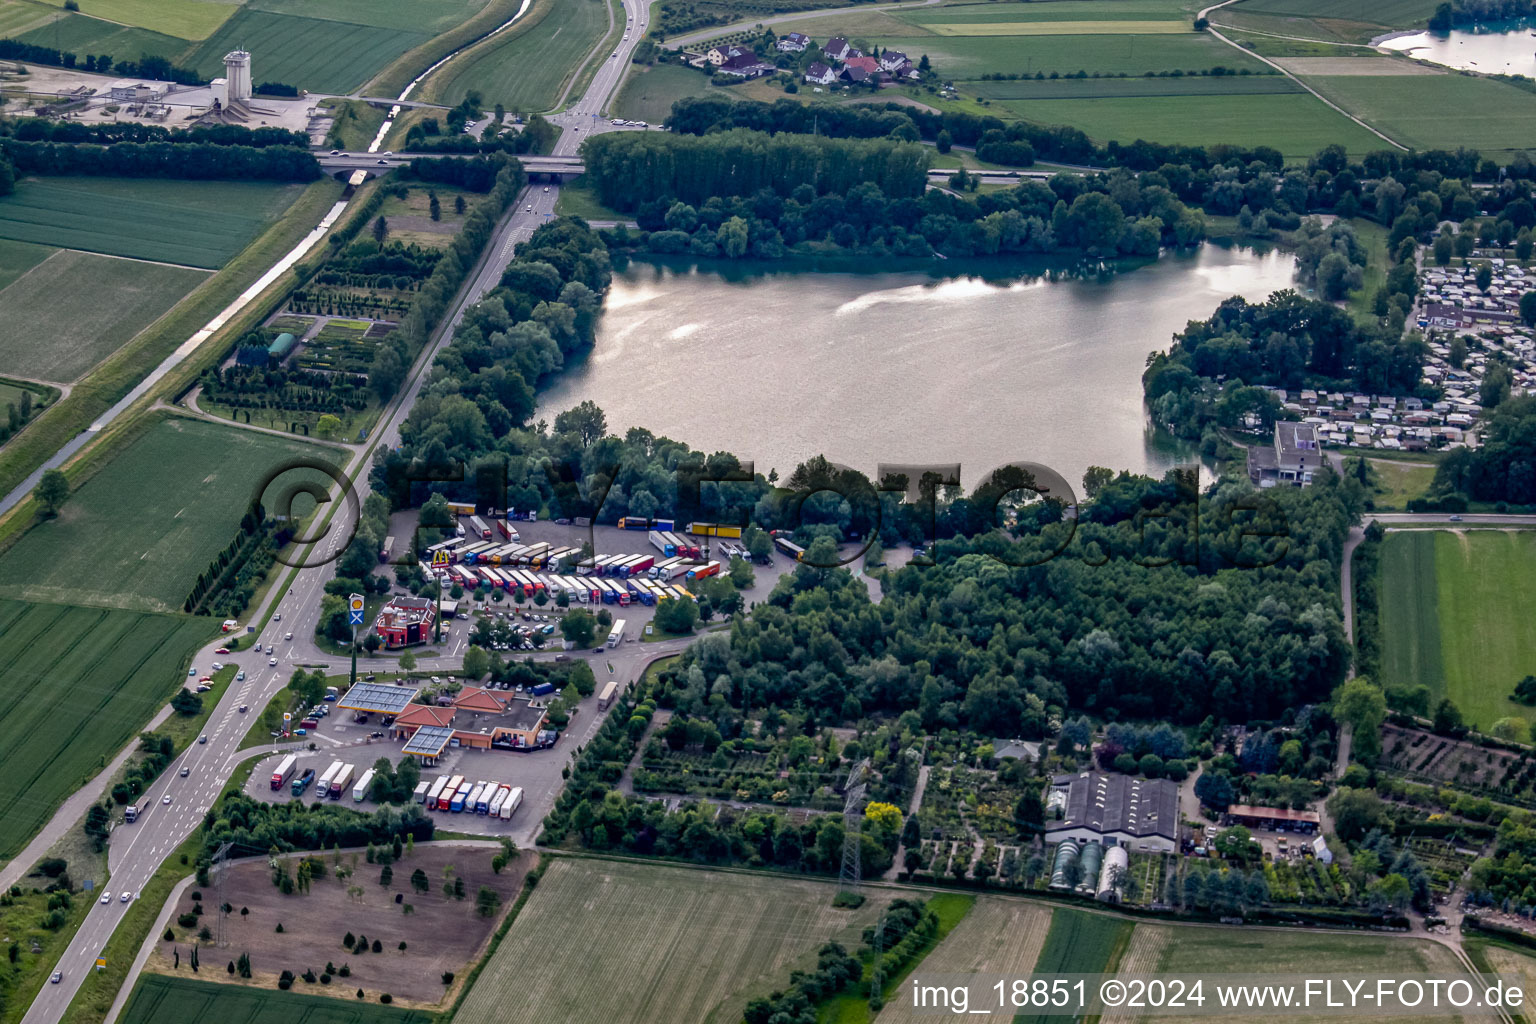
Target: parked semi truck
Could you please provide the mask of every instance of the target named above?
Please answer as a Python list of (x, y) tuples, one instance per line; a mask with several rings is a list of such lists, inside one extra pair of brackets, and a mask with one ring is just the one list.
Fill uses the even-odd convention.
[(522, 801), (523, 791), (520, 787), (512, 787), (509, 792), (503, 799), (500, 810), (500, 817), (504, 820), (510, 819)]
[(350, 785), (353, 780), (355, 771), (355, 765), (345, 764), (332, 779), (327, 792), (327, 798), (334, 800), (339, 800), (342, 794)]
[(294, 796), (302, 796), (306, 789), (315, 779), (316, 775), (315, 770), (311, 769), (306, 769), (299, 775), (293, 779), (291, 786), (291, 794)]
[(282, 759), (273, 773), (270, 780), (270, 788), (275, 791), (280, 789), (289, 781), (296, 764), (296, 757), (290, 753)]
[(427, 809), (432, 810), (437, 809), (440, 796), (448, 781), (448, 776), (439, 776), (430, 786), (422, 802)]
[(473, 788), (473, 783), (466, 781), (459, 786), (452, 799), (449, 806), (449, 810), (454, 813), (459, 813), (463, 811), (467, 800)]
[(324, 798), (328, 796), (331, 783), (344, 766), (344, 762), (337, 760), (332, 762), (325, 772), (321, 775), (317, 783), (316, 790), (316, 798)]
[(443, 811), (453, 810), (452, 803), (455, 798), (460, 787), (465, 782), (462, 775), (451, 776), (440, 794), (437, 809)]
[(353, 786), (352, 795), (354, 802), (361, 802), (366, 798), (370, 786), (376, 773), (374, 769), (368, 768)]

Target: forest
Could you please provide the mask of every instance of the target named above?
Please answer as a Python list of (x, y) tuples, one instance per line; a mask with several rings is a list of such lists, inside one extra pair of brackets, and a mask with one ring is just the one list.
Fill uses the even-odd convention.
[(27, 117), (0, 121), (0, 137), (12, 137), (20, 141), (107, 145), (120, 142), (196, 144), (223, 146), (241, 146), (260, 149), (272, 146), (284, 146), (309, 149), (309, 139), (306, 133), (274, 127), (249, 128), (237, 125), (209, 125), (186, 129), (127, 122), (89, 124), (76, 121), (52, 121), (42, 118)]
[(644, 132), (613, 132), (587, 138), (581, 148), (588, 179), (595, 182), (600, 201), (616, 210), (633, 211), (644, 200), (666, 196), (697, 205), (715, 196), (747, 196), (765, 189), (784, 196), (803, 184), (811, 184), (816, 194), (845, 193), (862, 183), (872, 185), (891, 197), (918, 197), (927, 188), (926, 160), (921, 146), (892, 140), (828, 139), (734, 130), (707, 137)]

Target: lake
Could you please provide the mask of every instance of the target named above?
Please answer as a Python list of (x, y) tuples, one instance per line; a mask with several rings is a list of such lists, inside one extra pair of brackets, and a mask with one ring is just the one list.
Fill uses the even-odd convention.
[(1206, 244), (1197, 250), (1117, 272), (1070, 273), (1043, 263), (960, 267), (953, 261), (920, 270), (875, 273), (813, 272), (776, 265), (663, 265), (636, 262), (615, 277), (592, 354), (542, 395), (540, 415), (547, 417), (589, 398), (605, 410), (611, 432), (639, 425), (708, 452), (726, 450), (786, 477), (798, 463), (817, 453), (873, 476), (879, 463), (961, 463), (964, 484), (972, 486), (998, 465), (1013, 461), (1043, 462), (1077, 486), (1090, 464), (1155, 474), (1193, 459), (1192, 451), (1151, 428), (1142, 403), (1140, 377), (1148, 353), (1169, 346), (1171, 335), (1236, 293), (1255, 301), (1292, 284), (1294, 259), (1288, 254)]
[(1376, 44), (1389, 49), (1401, 51), (1446, 67), (1492, 74), (1520, 74), (1536, 78), (1536, 22), (1522, 20), (1495, 22), (1446, 33), (1419, 32), (1378, 39)]

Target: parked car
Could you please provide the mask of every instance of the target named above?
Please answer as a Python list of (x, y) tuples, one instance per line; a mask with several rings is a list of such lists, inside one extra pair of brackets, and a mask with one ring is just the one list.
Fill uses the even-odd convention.
[(291, 641), (293, 638), (292, 632), (287, 632), (285, 635), (285, 640)]
[(221, 655), (226, 655), (230, 653), (230, 649), (226, 647), (221, 647), (216, 649), (215, 653)]
[(269, 658), (269, 666), (275, 667), (278, 663), (277, 659), (274, 657)]

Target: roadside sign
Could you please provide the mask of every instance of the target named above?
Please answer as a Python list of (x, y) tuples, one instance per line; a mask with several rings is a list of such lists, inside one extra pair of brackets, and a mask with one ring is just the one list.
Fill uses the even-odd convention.
[(98, 957), (95, 962), (95, 965), (98, 970), (105, 968), (107, 964), (106, 958), (102, 957)]
[(448, 552), (444, 550), (440, 550), (434, 553), (432, 564), (434, 567), (441, 566), (446, 566), (450, 564), (450, 557)]
[(360, 626), (364, 624), (364, 596), (352, 593), (349, 597), (349, 624), (355, 626)]

